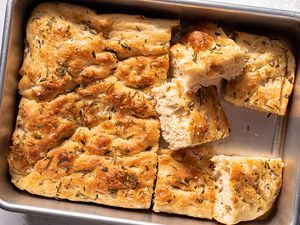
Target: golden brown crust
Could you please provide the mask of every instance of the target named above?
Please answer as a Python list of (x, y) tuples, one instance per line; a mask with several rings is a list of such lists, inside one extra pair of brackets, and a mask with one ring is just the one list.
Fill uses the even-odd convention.
[(116, 70), (115, 75), (119, 77), (127, 86), (135, 88), (142, 88), (142, 89), (154, 86), (159, 84), (166, 80), (166, 76), (169, 66), (169, 57), (167, 53), (167, 55), (143, 57), (145, 56), (132, 57), (121, 62), (119, 64)]
[(12, 172), (18, 174), (23, 174), (36, 163), (36, 161), (43, 157), (50, 149), (59, 145), (74, 132), (77, 127), (76, 119), (79, 114), (80, 109), (77, 103), (78, 98), (74, 93), (59, 97), (50, 102), (38, 103), (33, 100), (22, 98), (19, 107), (19, 113), (17, 118), (16, 129), (13, 135), (13, 146), (9, 158), (10, 167)]
[[(117, 55), (122, 57), (139, 56), (156, 56), (166, 54), (168, 51), (172, 27), (178, 25), (178, 21), (168, 20), (149, 19), (139, 16), (135, 16), (119, 14), (98, 15), (93, 11), (83, 7), (61, 3), (57, 4), (53, 3), (45, 3), (38, 6), (32, 14), (27, 25), (26, 36), (27, 45), (25, 50), (24, 61), (20, 73), (23, 76), (19, 84), (20, 93), (28, 98), (48, 100), (55, 97), (60, 94), (72, 90), (79, 84), (90, 82), (96, 80), (102, 79), (114, 73), (119, 61)], [(150, 74), (150, 79), (154, 79), (156, 74)]]
[(157, 181), (156, 185), (154, 203), (154, 211), (159, 212), (164, 212), (182, 214), (196, 217), (212, 219), (213, 214), (214, 194), (214, 190), (213, 163), (209, 160), (212, 156), (211, 148), (207, 146), (202, 146), (202, 147), (177, 150), (178, 151), (170, 150), (160, 150), (159, 152)]
[(295, 60), (290, 50), (279, 41), (277, 40), (272, 40), (267, 37), (238, 32), (236, 41), (239, 46), (245, 51), (246, 65), (242, 75), (236, 79), (228, 82), (225, 95), (225, 100), (239, 106), (243, 106), (261, 111), (268, 112), (280, 115), (285, 115), (289, 97), (293, 88), (295, 72)]
[(37, 162), (33, 171), (15, 182), (15, 184), (18, 188), (26, 190), (34, 194), (38, 194), (48, 197), (62, 198), (77, 201), (81, 201), (94, 202), (114, 206), (130, 208), (149, 208), (150, 206), (153, 188), (157, 155), (152, 152), (145, 152), (128, 157), (100, 157), (96, 155), (90, 154), (84, 150), (82, 144), (73, 140), (69, 140), (59, 147), (49, 151), (45, 157)]
[(244, 66), (244, 53), (234, 41), (227, 37), (222, 28), (212, 23), (206, 23), (199, 26), (185, 36), (181, 43), (174, 44), (170, 49), (170, 60), (173, 73), (173, 76), (182, 80), (183, 85), (185, 92), (196, 92), (201, 87), (213, 86), (218, 84), (223, 78), (229, 80), (237, 76), (241, 73)]
[(139, 16), (116, 14), (97, 15), (95, 12), (84, 7), (60, 3), (43, 3), (36, 8), (29, 19), (26, 32), (27, 43), (22, 67), (20, 71), (22, 78), (19, 84), (19, 90), (22, 96), (16, 127), (13, 137), (13, 143), (8, 158), (13, 183), (18, 187), (35, 194), (78, 201), (87, 201), (122, 207), (137, 208), (149, 208), (155, 179), (159, 133), (159, 122), (154, 108), (155, 102), (148, 88), (157, 85), (166, 80), (169, 63), (167, 56), (172, 27), (178, 24), (178, 21), (169, 20), (149, 19)]

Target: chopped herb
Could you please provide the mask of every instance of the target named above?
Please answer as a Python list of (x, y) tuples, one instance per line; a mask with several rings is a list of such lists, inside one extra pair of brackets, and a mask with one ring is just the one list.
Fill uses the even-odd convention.
[(137, 188), (138, 184), (138, 179), (136, 175), (132, 173), (125, 173), (124, 177), (123, 178), (123, 183), (127, 186), (133, 189)]
[(66, 72), (66, 68), (64, 67), (58, 67), (60, 68), (56, 68), (56, 72), (58, 76), (64, 76)]
[(82, 170), (77, 170), (73, 172), (76, 173), (83, 173), (83, 176), (87, 174), (92, 172), (92, 170), (90, 169), (80, 169)]
[(184, 186), (189, 186), (189, 184), (190, 180), (188, 178), (184, 178), (184, 180), (179, 182), (181, 184), (186, 185)]
[(130, 135), (126, 137), (127, 140), (132, 139), (130, 138), (134, 137), (134, 135)]
[(202, 202), (203, 204), (204, 198), (198, 198), (197, 197), (196, 202), (201, 204)]
[(51, 163), (53, 159), (53, 156), (49, 156), (47, 157), (43, 160), (48, 160), (48, 161), (46, 165), (43, 170), (43, 171), (47, 170)]
[(268, 162), (265, 162), (265, 166), (264, 164), (265, 169), (270, 169), (270, 166)]
[(118, 193), (118, 189), (113, 188), (109, 188), (108, 190), (110, 194), (115, 194), (117, 191)]
[(153, 146), (149, 146), (144, 150), (147, 151), (151, 151), (152, 147)]
[(57, 187), (56, 186), (57, 191), (56, 195), (58, 195), (59, 192), (61, 187), (61, 181)]
[(128, 45), (128, 44), (124, 42), (120, 44), (122, 48), (126, 49), (130, 51), (131, 49)]
[(96, 58), (96, 54), (94, 50), (93, 49), (92, 54), (93, 58)]
[(105, 149), (104, 154), (105, 155), (111, 154), (110, 153), (111, 151), (109, 149)]
[(194, 52), (193, 57), (193, 62), (197, 63), (197, 54), (198, 53)]
[(273, 110), (275, 109), (271, 106), (266, 104), (267, 107)]
[(248, 41), (244, 40), (242, 41), (249, 45), (251, 45)]
[(225, 209), (228, 211), (232, 211), (232, 209), (229, 205), (225, 205)]
[(107, 92), (114, 87), (115, 83), (112, 83), (106, 90), (105, 92)]
[(272, 62), (268, 64), (272, 67), (276, 66), (275, 65), (275, 62), (273, 60)]
[(137, 25), (136, 28), (138, 31), (142, 31), (141, 30)]
[(108, 168), (106, 167), (104, 167), (100, 170), (102, 170), (102, 172), (108, 172)]
[(41, 116), (43, 113), (43, 108), (39, 108), (39, 112)]

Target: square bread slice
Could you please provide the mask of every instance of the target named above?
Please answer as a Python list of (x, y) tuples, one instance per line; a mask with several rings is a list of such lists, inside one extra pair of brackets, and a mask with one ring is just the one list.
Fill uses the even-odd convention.
[(212, 219), (213, 217), (214, 194), (215, 190), (213, 172), (213, 164), (210, 160), (212, 153), (207, 146), (202, 146), (202, 147), (190, 149), (181, 149), (177, 151), (171, 150), (159, 150), (158, 171), (153, 210), (156, 212), (163, 212), (180, 214), (203, 218)]
[(202, 86), (211, 86), (216, 85), (220, 82), (222, 78), (229, 80), (232, 79), (241, 74), (244, 64), (244, 53), (236, 43), (232, 39), (228, 38), (221, 27), (217, 27), (214, 23), (208, 23), (198, 27), (198, 29), (188, 33), (182, 42), (182, 44), (176, 44), (170, 48), (171, 68), (172, 68), (173, 76), (181, 79), (182, 81), (185, 92), (195, 92)]
[(218, 221), (225, 224), (235, 224), (239, 222), (252, 220), (264, 214), (269, 210), (270, 210), (280, 190), (282, 183), (282, 170), (283, 164), (281, 159), (258, 158), (250, 157), (233, 157), (220, 155), (211, 158), (215, 165), (216, 187), (216, 201), (214, 207), (214, 213), (213, 217)]
[(163, 86), (152, 88), (153, 95), (157, 102), (156, 105), (156, 110), (160, 115), (160, 119), (162, 134), (165, 140), (170, 144), (170, 148), (177, 149), (193, 146), (213, 141), (227, 137), (229, 134), (229, 130), (227, 118), (219, 101), (216, 87), (204, 87), (200, 89), (195, 93), (185, 93), (180, 80), (174, 79), (172, 81), (164, 84)]
[(289, 98), (293, 88), (295, 73), (295, 60), (290, 50), (279, 41), (270, 39), (266, 37), (241, 32), (237, 32), (236, 42), (241, 48), (245, 52), (246, 66), (241, 76), (228, 82), (225, 95), (225, 100), (237, 106), (243, 106), (260, 111), (272, 113), (280, 115), (285, 115)]

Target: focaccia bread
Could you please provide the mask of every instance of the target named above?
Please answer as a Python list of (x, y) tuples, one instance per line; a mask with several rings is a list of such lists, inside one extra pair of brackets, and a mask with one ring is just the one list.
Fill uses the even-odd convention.
[(281, 115), (285, 115), (289, 97), (293, 88), (295, 72), (295, 60), (290, 50), (279, 41), (270, 39), (266, 37), (241, 32), (237, 32), (236, 42), (245, 53), (246, 66), (241, 76), (228, 82), (225, 95), (225, 100), (237, 106), (243, 106), (257, 110)]
[(150, 208), (156, 171), (158, 142), (160, 136), (158, 115), (155, 109), (155, 101), (151, 94), (151, 88), (165, 82), (169, 66), (168, 50), (172, 27), (178, 25), (177, 20), (168, 20), (148, 19), (142, 16), (134, 16), (118, 14), (98, 15), (88, 8), (61, 3), (43, 3), (36, 8), (29, 19), (26, 32), (26, 45), (23, 65), (20, 71), (22, 78), (19, 84), (19, 91), (22, 96), (10, 153), (8, 159), (12, 181), (17, 187), (34, 194), (77, 201), (85, 201), (129, 208)]
[(170, 145), (170, 149), (178, 149), (197, 145), (213, 141), (227, 137), (229, 134), (229, 130), (227, 118), (219, 101), (216, 87), (205, 87), (201, 88), (195, 93), (185, 93), (180, 80), (175, 79), (161, 86), (153, 88), (152, 91), (156, 101), (156, 109), (160, 116), (161, 128), (163, 137)]
[(233, 157), (220, 155), (211, 158), (215, 165), (216, 185), (216, 201), (214, 207), (214, 213), (213, 217), (218, 221), (225, 224), (235, 224), (239, 222), (253, 220), (269, 211), (273, 204), (280, 190), (282, 183), (282, 170), (283, 164), (281, 159), (277, 159), (246, 157)]
[(206, 87), (216, 85), (220, 82), (222, 78), (229, 80), (241, 74), (244, 64), (244, 53), (236, 43), (232, 39), (228, 38), (221, 27), (217, 27), (214, 23), (208, 23), (200, 26), (192, 32), (188, 33), (181, 43), (175, 44), (170, 48), (171, 66), (173, 72), (173, 76), (181, 79), (182, 81), (185, 92), (196, 92), (200, 87), (204, 86)]
[(209, 146), (200, 146), (202, 147), (195, 148), (181, 149), (177, 151), (171, 150), (159, 150), (158, 163), (158, 170), (153, 209), (156, 212), (163, 212), (187, 215), (195, 217), (211, 219), (213, 218), (213, 209), (215, 198), (215, 189), (213, 173), (213, 163), (209, 160), (212, 156), (212, 152)]

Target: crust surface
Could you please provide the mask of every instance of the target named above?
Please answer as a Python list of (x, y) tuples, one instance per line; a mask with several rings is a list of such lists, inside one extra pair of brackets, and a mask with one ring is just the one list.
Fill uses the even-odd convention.
[(223, 78), (229, 80), (234, 78), (240, 74), (244, 66), (244, 53), (236, 43), (231, 39), (227, 37), (222, 28), (218, 27), (212, 23), (208, 23), (198, 26), (197, 28), (190, 32), (183, 38), (182, 43), (175, 44), (170, 48), (171, 66), (173, 72), (173, 76), (181, 79), (182, 81), (185, 92), (196, 92), (200, 87), (217, 85)]
[(237, 106), (243, 106), (260, 111), (268, 112), (280, 115), (285, 115), (289, 97), (293, 88), (295, 73), (295, 60), (290, 50), (279, 41), (277, 40), (272, 40), (266, 37), (239, 32), (238, 31), (236, 40), (237, 44), (245, 51), (246, 66), (241, 76), (228, 82), (225, 95), (225, 100)]
[(151, 94), (151, 88), (160, 84), (166, 80), (169, 63), (168, 52), (172, 27), (178, 25), (177, 20), (168, 20), (148, 19), (144, 17), (118, 14), (97, 15), (94, 11), (84, 7), (62, 3), (44, 3), (35, 8), (27, 24), (24, 61), (20, 71), (22, 78), (19, 83), (19, 91), (22, 96), (12, 145), (8, 158), (13, 183), (19, 188), (34, 194), (77, 201), (85, 201), (129, 208), (150, 208), (156, 170), (158, 142), (160, 137), (158, 116), (155, 110), (155, 102)]
[(202, 146), (202, 147), (183, 149), (176, 151), (168, 149), (168, 150), (159, 150), (158, 171), (154, 202), (154, 206), (153, 211), (160, 212), (174, 213), (192, 216), (202, 218), (212, 219), (213, 215), (213, 205), (215, 200), (214, 189), (213, 164), (210, 160), (212, 153), (211, 149), (207, 146)]

